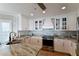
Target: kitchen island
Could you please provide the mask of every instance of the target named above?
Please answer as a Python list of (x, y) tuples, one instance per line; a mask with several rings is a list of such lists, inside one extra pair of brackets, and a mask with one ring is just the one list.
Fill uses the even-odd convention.
[[(41, 45), (39, 48), (39, 45), (34, 45), (35, 42), (33, 42), (33, 45), (31, 40), (30, 42), (27, 42), (29, 38), (30, 39), (34, 41), (33, 38), (34, 39), (38, 39), (38, 37), (23, 37), (22, 39), (21, 37), (21, 42), (19, 43), (7, 45), (0, 45), (0, 56), (36, 56), (41, 48), (43, 47)], [(37, 43), (40, 41), (39, 39)], [(20, 38), (16, 38), (19, 39), (20, 41)], [(29, 43), (31, 42), (31, 44)]]

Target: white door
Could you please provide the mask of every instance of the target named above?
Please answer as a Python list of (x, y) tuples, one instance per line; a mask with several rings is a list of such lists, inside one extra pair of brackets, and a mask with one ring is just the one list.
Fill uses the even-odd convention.
[(3, 44), (7, 43), (9, 40), (9, 34), (12, 30), (12, 27), (11, 22), (0, 21), (0, 43)]

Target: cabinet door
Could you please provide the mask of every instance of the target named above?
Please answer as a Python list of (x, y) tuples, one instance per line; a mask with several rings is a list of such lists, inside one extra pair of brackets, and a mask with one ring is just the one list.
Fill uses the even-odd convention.
[(54, 50), (56, 51), (63, 52), (64, 48), (63, 50), (63, 40), (61, 39), (54, 39)]
[(27, 43), (30, 44), (31, 38), (25, 38), (25, 40), (24, 40), (27, 45)]
[(38, 21), (35, 21), (35, 30), (39, 29), (38, 28)]
[(70, 53), (71, 49), (71, 41), (70, 40), (66, 40), (65, 38), (64, 43), (64, 51), (62, 52), (69, 53)]
[(62, 17), (62, 30), (66, 30), (67, 28), (67, 20), (65, 16), (63, 19)]
[(39, 47), (42, 47), (42, 38), (40, 38), (32, 37), (31, 40), (31, 44)]
[(72, 56), (76, 56), (76, 43), (72, 42), (71, 43), (71, 48), (70, 52)]
[(60, 19), (56, 19), (56, 30), (60, 30)]
[(68, 18), (67, 25), (68, 23), (67, 27), (68, 25), (68, 30), (72, 30), (70, 31), (76, 30), (76, 21), (77, 23), (76, 16), (76, 12), (72, 12), (68, 14)]

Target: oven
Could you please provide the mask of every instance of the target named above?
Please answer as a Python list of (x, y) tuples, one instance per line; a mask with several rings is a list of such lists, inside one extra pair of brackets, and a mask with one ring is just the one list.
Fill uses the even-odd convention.
[(54, 47), (54, 36), (43, 36), (43, 38), (42, 36), (43, 40), (42, 43), (43, 41), (43, 46), (49, 46)]

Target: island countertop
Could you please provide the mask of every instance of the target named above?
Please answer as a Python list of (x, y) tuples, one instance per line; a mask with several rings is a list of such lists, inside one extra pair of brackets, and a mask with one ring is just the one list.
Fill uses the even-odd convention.
[(0, 45), (0, 56), (12, 56), (11, 49), (10, 50), (10, 45)]
[(23, 42), (29, 38), (34, 39), (42, 39), (42, 37), (38, 36), (25, 36), (23, 37), (18, 37), (15, 39), (15, 43), (16, 42), (20, 41), (20, 43), (17, 43), (8, 45), (4, 44), (0, 45), (0, 56), (36, 56), (38, 52), (41, 48), (41, 46), (40, 48), (37, 44), (37, 46), (35, 45), (29, 44), (25, 42)]
[(4, 45), (0, 45), (0, 56), (36, 56), (38, 52), (40, 49), (41, 48), (31, 45), (27, 44), (27, 45), (22, 43), (18, 43), (18, 44)]

